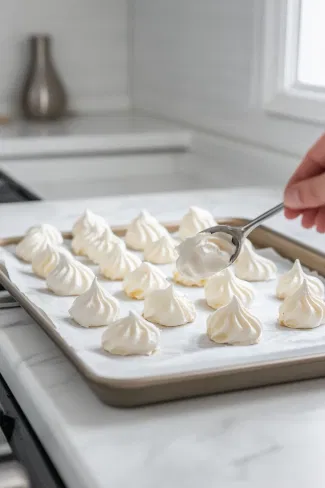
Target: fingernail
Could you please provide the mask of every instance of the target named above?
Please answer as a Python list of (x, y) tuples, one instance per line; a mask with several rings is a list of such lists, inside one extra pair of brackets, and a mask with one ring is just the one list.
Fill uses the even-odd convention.
[(301, 208), (301, 202), (299, 193), (298, 189), (294, 188), (288, 188), (285, 193), (285, 205), (290, 208), (292, 209), (296, 209)]

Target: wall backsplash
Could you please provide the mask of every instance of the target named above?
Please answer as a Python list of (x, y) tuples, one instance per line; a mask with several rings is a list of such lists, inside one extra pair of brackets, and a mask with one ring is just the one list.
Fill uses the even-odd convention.
[(0, 27), (0, 113), (14, 113), (17, 109), (17, 95), (22, 84), (28, 55), (25, 39), (32, 33), (48, 33), (53, 36), (53, 58), (69, 95), (69, 108), (80, 112), (113, 110), (128, 107), (127, 50), (127, 0), (1, 0)]

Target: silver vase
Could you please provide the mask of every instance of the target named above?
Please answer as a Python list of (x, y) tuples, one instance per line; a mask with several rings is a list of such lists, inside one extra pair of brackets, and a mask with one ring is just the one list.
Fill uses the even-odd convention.
[(57, 119), (66, 114), (67, 103), (67, 99), (64, 87), (55, 69), (51, 55), (51, 38), (47, 35), (34, 35), (29, 38), (30, 58), (26, 79), (22, 89), (21, 102), (22, 113), (26, 118), (40, 120)]

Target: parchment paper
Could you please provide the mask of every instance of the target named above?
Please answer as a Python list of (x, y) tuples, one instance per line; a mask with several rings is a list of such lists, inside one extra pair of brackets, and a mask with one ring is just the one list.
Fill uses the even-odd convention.
[[(174, 328), (161, 328), (161, 350), (150, 356), (117, 357), (104, 352), (101, 347), (101, 337), (106, 327), (86, 329), (76, 325), (69, 316), (68, 311), (76, 297), (58, 297), (47, 290), (45, 281), (35, 276), (32, 272), (31, 265), (24, 263), (14, 256), (14, 249), (3, 249), (1, 256), (11, 280), (32, 303), (43, 310), (50, 319), (57, 332), (79, 358), (83, 361), (90, 371), (100, 377), (115, 379), (130, 379), (191, 372), (205, 372), (225, 367), (276, 359), (281, 359), (313, 353), (325, 353), (325, 325), (312, 330), (292, 330), (277, 325), (278, 309), (281, 302), (275, 296), (276, 280), (253, 284), (257, 296), (250, 309), (263, 323), (263, 334), (259, 344), (251, 346), (238, 346), (216, 345), (209, 340), (206, 334), (206, 318), (213, 311), (205, 304), (203, 288), (192, 288), (176, 285), (177, 289), (188, 296), (195, 304), (197, 311), (197, 318), (194, 323)], [(142, 314), (143, 301), (131, 300), (123, 292), (121, 282), (111, 282), (98, 276), (101, 284), (120, 301), (121, 316), (127, 315), (132, 308)], [(273, 249), (263, 249), (260, 254), (273, 260), (278, 267), (279, 274), (291, 269), (292, 263), (282, 258)], [(173, 265), (159, 266), (168, 276), (172, 277)], [(98, 268), (85, 259), (80, 259), (98, 274)]]

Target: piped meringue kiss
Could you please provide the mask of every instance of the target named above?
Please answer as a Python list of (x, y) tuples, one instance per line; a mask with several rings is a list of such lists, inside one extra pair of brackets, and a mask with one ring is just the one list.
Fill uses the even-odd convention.
[(69, 251), (63, 247), (52, 244), (49, 242), (47, 242), (43, 250), (38, 253), (33, 257), (32, 262), (32, 268), (34, 273), (38, 276), (42, 278), (46, 278), (52, 270), (56, 267), (59, 262), (60, 257), (60, 253), (64, 253), (70, 255)]
[(321, 325), (325, 322), (325, 304), (323, 300), (317, 296), (313, 294), (307, 280), (305, 278), (302, 283), (295, 293), (287, 297), (281, 305), (279, 309), (279, 321), (282, 326), (298, 329), (308, 329), (315, 328)]
[(205, 229), (217, 225), (215, 220), (210, 212), (204, 209), (195, 206), (191, 206), (188, 211), (183, 217), (180, 224), (179, 231), (179, 237), (183, 240), (193, 236)]
[(88, 252), (92, 245), (94, 241), (96, 241), (101, 236), (105, 229), (101, 223), (95, 223), (92, 227), (80, 232), (74, 236), (71, 243), (71, 247), (75, 255), (82, 256), (88, 256)]
[(198, 277), (194, 278), (191, 278), (186, 275), (182, 274), (179, 270), (176, 269), (173, 274), (173, 281), (184, 286), (191, 287), (203, 287), (205, 284), (206, 280)]
[(159, 348), (160, 340), (160, 332), (157, 327), (146, 320), (135, 312), (130, 311), (128, 316), (120, 319), (110, 324), (102, 336), (102, 345), (104, 350), (112, 354), (125, 356), (128, 355), (150, 355)]
[(32, 262), (32, 259), (39, 253), (44, 250), (47, 244), (50, 243), (56, 245), (60, 245), (63, 241), (61, 233), (54, 227), (49, 224), (41, 224), (43, 225), (33, 227), (28, 230), (25, 236), (19, 243), (16, 248), (16, 255), (20, 258), (27, 262)]
[(255, 252), (253, 246), (244, 242), (244, 244), (240, 254), (234, 264), (235, 272), (236, 276), (242, 280), (251, 281), (266, 281), (271, 280), (276, 278), (277, 268), (275, 264), (270, 260), (266, 258), (261, 256)]
[(156, 218), (151, 215), (148, 211), (144, 210), (139, 214), (139, 216), (132, 221), (129, 226), (127, 232), (125, 236), (125, 241), (128, 247), (135, 250), (144, 250), (148, 242), (152, 242), (163, 236), (169, 236), (168, 231), (160, 224)]
[(125, 292), (129, 297), (141, 300), (142, 299), (154, 290), (165, 288), (170, 285), (162, 271), (153, 265), (146, 262), (142, 262), (139, 267), (127, 274), (124, 279), (123, 286)]
[(80, 233), (84, 233), (91, 229), (92, 227), (96, 226), (104, 228), (108, 225), (107, 224), (104, 218), (94, 213), (90, 209), (86, 209), (84, 213), (79, 217), (73, 226), (72, 233), (74, 236)]
[(231, 301), (226, 305), (213, 312), (207, 319), (207, 335), (212, 341), (219, 344), (242, 345), (249, 345), (257, 343), (261, 337), (262, 329), (262, 325), (258, 318), (253, 315), (245, 308), (237, 297), (234, 294)]
[(126, 250), (125, 243), (121, 240), (118, 241), (114, 242), (113, 241), (110, 251), (107, 255), (103, 255), (99, 265), (101, 274), (107, 278), (111, 280), (123, 280), (127, 274), (131, 271), (135, 270), (141, 263), (141, 259), (137, 256)]
[(89, 289), (94, 279), (94, 274), (92, 270), (71, 256), (71, 257), (66, 254), (60, 253), (59, 261), (56, 267), (50, 273), (47, 277), (47, 287), (56, 294), (61, 296), (80, 295)]
[(185, 296), (176, 292), (173, 286), (171, 284), (169, 287), (161, 290), (156, 290), (145, 297), (143, 316), (149, 321), (168, 327), (173, 327), (182, 325), (194, 321), (196, 317), (196, 311), (193, 303)]
[(69, 311), (70, 316), (80, 325), (83, 327), (94, 327), (105, 326), (118, 319), (120, 310), (118, 300), (105, 290), (98, 282), (96, 278), (95, 278), (92, 283), (91, 287), (84, 293), (75, 299)]
[(208, 279), (205, 285), (205, 294), (206, 300), (209, 306), (216, 309), (229, 303), (232, 299), (234, 294), (241, 301), (244, 306), (249, 306), (254, 298), (254, 291), (251, 285), (243, 280), (237, 278), (231, 268), (228, 268)]
[(167, 236), (163, 236), (155, 241), (147, 243), (144, 250), (144, 257), (146, 261), (156, 264), (167, 264), (176, 261), (178, 254), (175, 248), (175, 243), (171, 237)]
[(110, 252), (113, 242), (122, 242), (120, 238), (115, 235), (108, 226), (100, 235), (95, 237), (89, 245), (87, 252), (88, 256), (94, 263), (99, 264), (103, 257)]
[(276, 296), (281, 299), (284, 299), (293, 294), (299, 289), (302, 284), (305, 279), (309, 286), (309, 291), (314, 295), (318, 296), (322, 298), (324, 295), (324, 285), (321, 280), (316, 277), (305, 274), (298, 259), (296, 259), (291, 269), (291, 270), (279, 277), (276, 292)]

